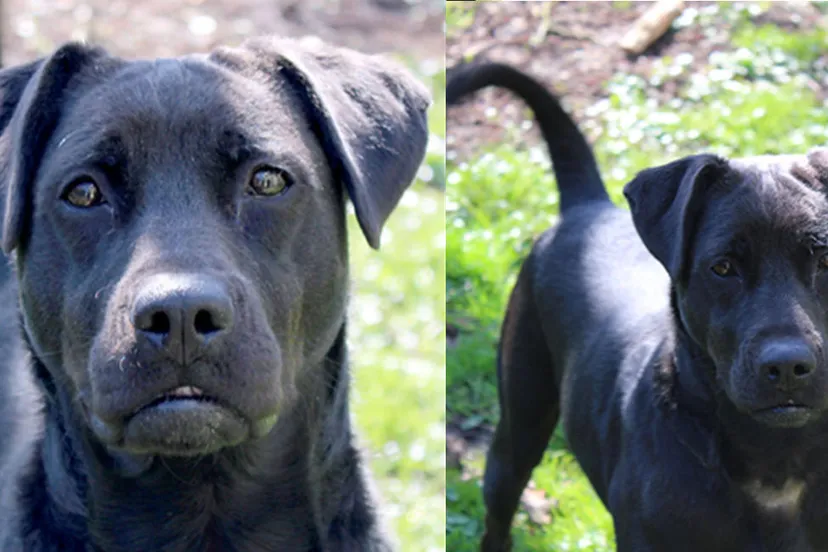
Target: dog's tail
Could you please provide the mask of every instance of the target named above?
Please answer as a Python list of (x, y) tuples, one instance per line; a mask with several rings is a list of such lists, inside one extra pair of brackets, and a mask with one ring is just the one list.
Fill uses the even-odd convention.
[(508, 65), (494, 62), (463, 63), (448, 69), (446, 91), (448, 105), (457, 104), (464, 97), (486, 87), (495, 86), (507, 89), (520, 97), (533, 111), (548, 149), (560, 192), (560, 208), (562, 213), (572, 206), (589, 201), (610, 201), (589, 144), (572, 119), (562, 108), (558, 100), (539, 82), (517, 69)]

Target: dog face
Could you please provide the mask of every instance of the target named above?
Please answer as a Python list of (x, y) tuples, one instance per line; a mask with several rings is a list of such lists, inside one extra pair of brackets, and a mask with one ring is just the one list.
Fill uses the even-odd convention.
[(626, 188), (637, 228), (645, 243), (669, 272), (673, 281), (677, 324), (708, 358), (715, 373), (700, 375), (739, 412), (770, 427), (802, 427), (821, 419), (828, 406), (828, 359), (825, 352), (828, 317), (828, 201), (826, 194), (828, 151), (818, 150), (806, 156), (767, 157), (726, 162), (709, 156), (697, 156), (642, 174)]
[(8, 75), (7, 90), (21, 89), (6, 136), (8, 188), (4, 237), (7, 250), (16, 249), (23, 317), (30, 345), (58, 391), (66, 396), (92, 437), (105, 445), (131, 453), (175, 455), (205, 454), (270, 432), (282, 411), (298, 400), (298, 382), (323, 360), (344, 324), (347, 270), (344, 200), (350, 195), (367, 238), (376, 247), (381, 226), (412, 179), (425, 151), (427, 97), (422, 87), (397, 69), (371, 57), (317, 45), (308, 46), (288, 41), (252, 41), (239, 49), (169, 60), (125, 62), (98, 50), (69, 45), (46, 60)]

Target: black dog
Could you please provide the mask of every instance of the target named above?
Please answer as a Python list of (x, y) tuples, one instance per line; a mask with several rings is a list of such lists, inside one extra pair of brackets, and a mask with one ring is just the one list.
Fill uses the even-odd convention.
[(571, 448), (614, 520), (618, 551), (828, 551), (828, 368), (826, 350), (828, 300), (828, 150), (816, 150), (805, 156), (773, 156), (736, 161), (701, 154), (643, 171), (624, 189), (633, 215), (611, 205), (587, 142), (553, 97), (540, 84), (510, 67), (494, 64), (464, 66), (452, 73), (448, 86), (449, 102), (488, 85), (500, 86), (517, 93), (533, 109), (549, 148), (561, 194), (561, 221), (539, 239), (520, 272), (503, 324), (499, 355), (501, 418), (488, 456), (484, 493), (488, 511), (483, 551), (508, 550), (509, 527), (523, 488), (540, 459), (560, 414)]
[(345, 314), (348, 275), (345, 198), (350, 197), (367, 240), (377, 248), (382, 225), (414, 176), (426, 150), (428, 91), (402, 70), (380, 59), (312, 42), (257, 38), (239, 48), (174, 59), (127, 62), (85, 45), (67, 45), (46, 59), (0, 72), (4, 205), (3, 246), (13, 257), (14, 273), (3, 268), (0, 391), (0, 548), (4, 551), (384, 551), (392, 548), (381, 527), (349, 423)]

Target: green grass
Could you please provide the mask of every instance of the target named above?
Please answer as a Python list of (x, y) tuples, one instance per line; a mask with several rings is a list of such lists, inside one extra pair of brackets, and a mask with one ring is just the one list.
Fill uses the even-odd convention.
[(381, 251), (370, 250), (352, 214), (349, 219), (352, 281), (349, 340), (354, 383), (352, 402), (356, 425), (378, 485), (389, 525), (396, 534), (402, 551), (436, 551), (445, 549), (445, 379), (444, 192), (444, 130), (445, 126), (444, 75), (442, 68), (411, 62), (412, 67), (434, 90), (435, 102), (430, 112), (431, 135), (427, 158), (413, 187), (406, 192), (384, 230)]
[[(682, 25), (719, 18), (736, 23), (732, 52), (712, 54), (701, 71), (691, 72), (691, 53), (659, 60), (646, 78), (618, 73), (606, 86), (608, 97), (588, 109), (581, 128), (597, 139), (595, 151), (612, 199), (623, 206), (621, 189), (639, 170), (704, 150), (728, 156), (803, 152), (828, 140), (828, 107), (817, 99), (811, 87), (828, 77), (828, 70), (819, 56), (826, 43), (825, 32), (789, 33), (774, 27), (752, 27), (749, 18), (758, 6), (722, 4), (684, 15)], [(516, 129), (510, 129), (515, 138), (467, 163), (448, 165), (446, 209), (447, 284), (447, 320), (462, 331), (456, 345), (447, 352), (447, 406), (449, 419), (469, 427), (495, 423), (498, 417), (495, 358), (499, 327), (516, 272), (538, 234), (554, 223), (558, 207), (558, 194), (543, 147), (523, 147)], [(557, 432), (543, 460), (533, 473), (533, 485), (548, 495), (550, 522), (535, 524), (521, 508), (513, 529), (516, 551), (614, 551), (612, 521), (566, 448), (564, 436)], [(447, 475), (447, 551), (470, 552), (478, 549), (484, 513), (480, 489), (483, 460), (483, 451), (470, 454), (462, 472), (451, 468)], [(665, 102), (656, 92), (671, 80), (678, 84), (679, 94)], [(455, 18), (466, 24), (461, 11)]]

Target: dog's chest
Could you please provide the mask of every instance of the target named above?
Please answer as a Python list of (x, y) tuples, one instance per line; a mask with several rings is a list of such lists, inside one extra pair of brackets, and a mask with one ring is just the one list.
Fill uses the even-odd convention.
[(801, 502), (806, 486), (804, 480), (793, 478), (789, 478), (780, 486), (766, 484), (757, 479), (749, 480), (741, 486), (743, 490), (751, 501), (761, 512), (794, 518), (799, 515)]

